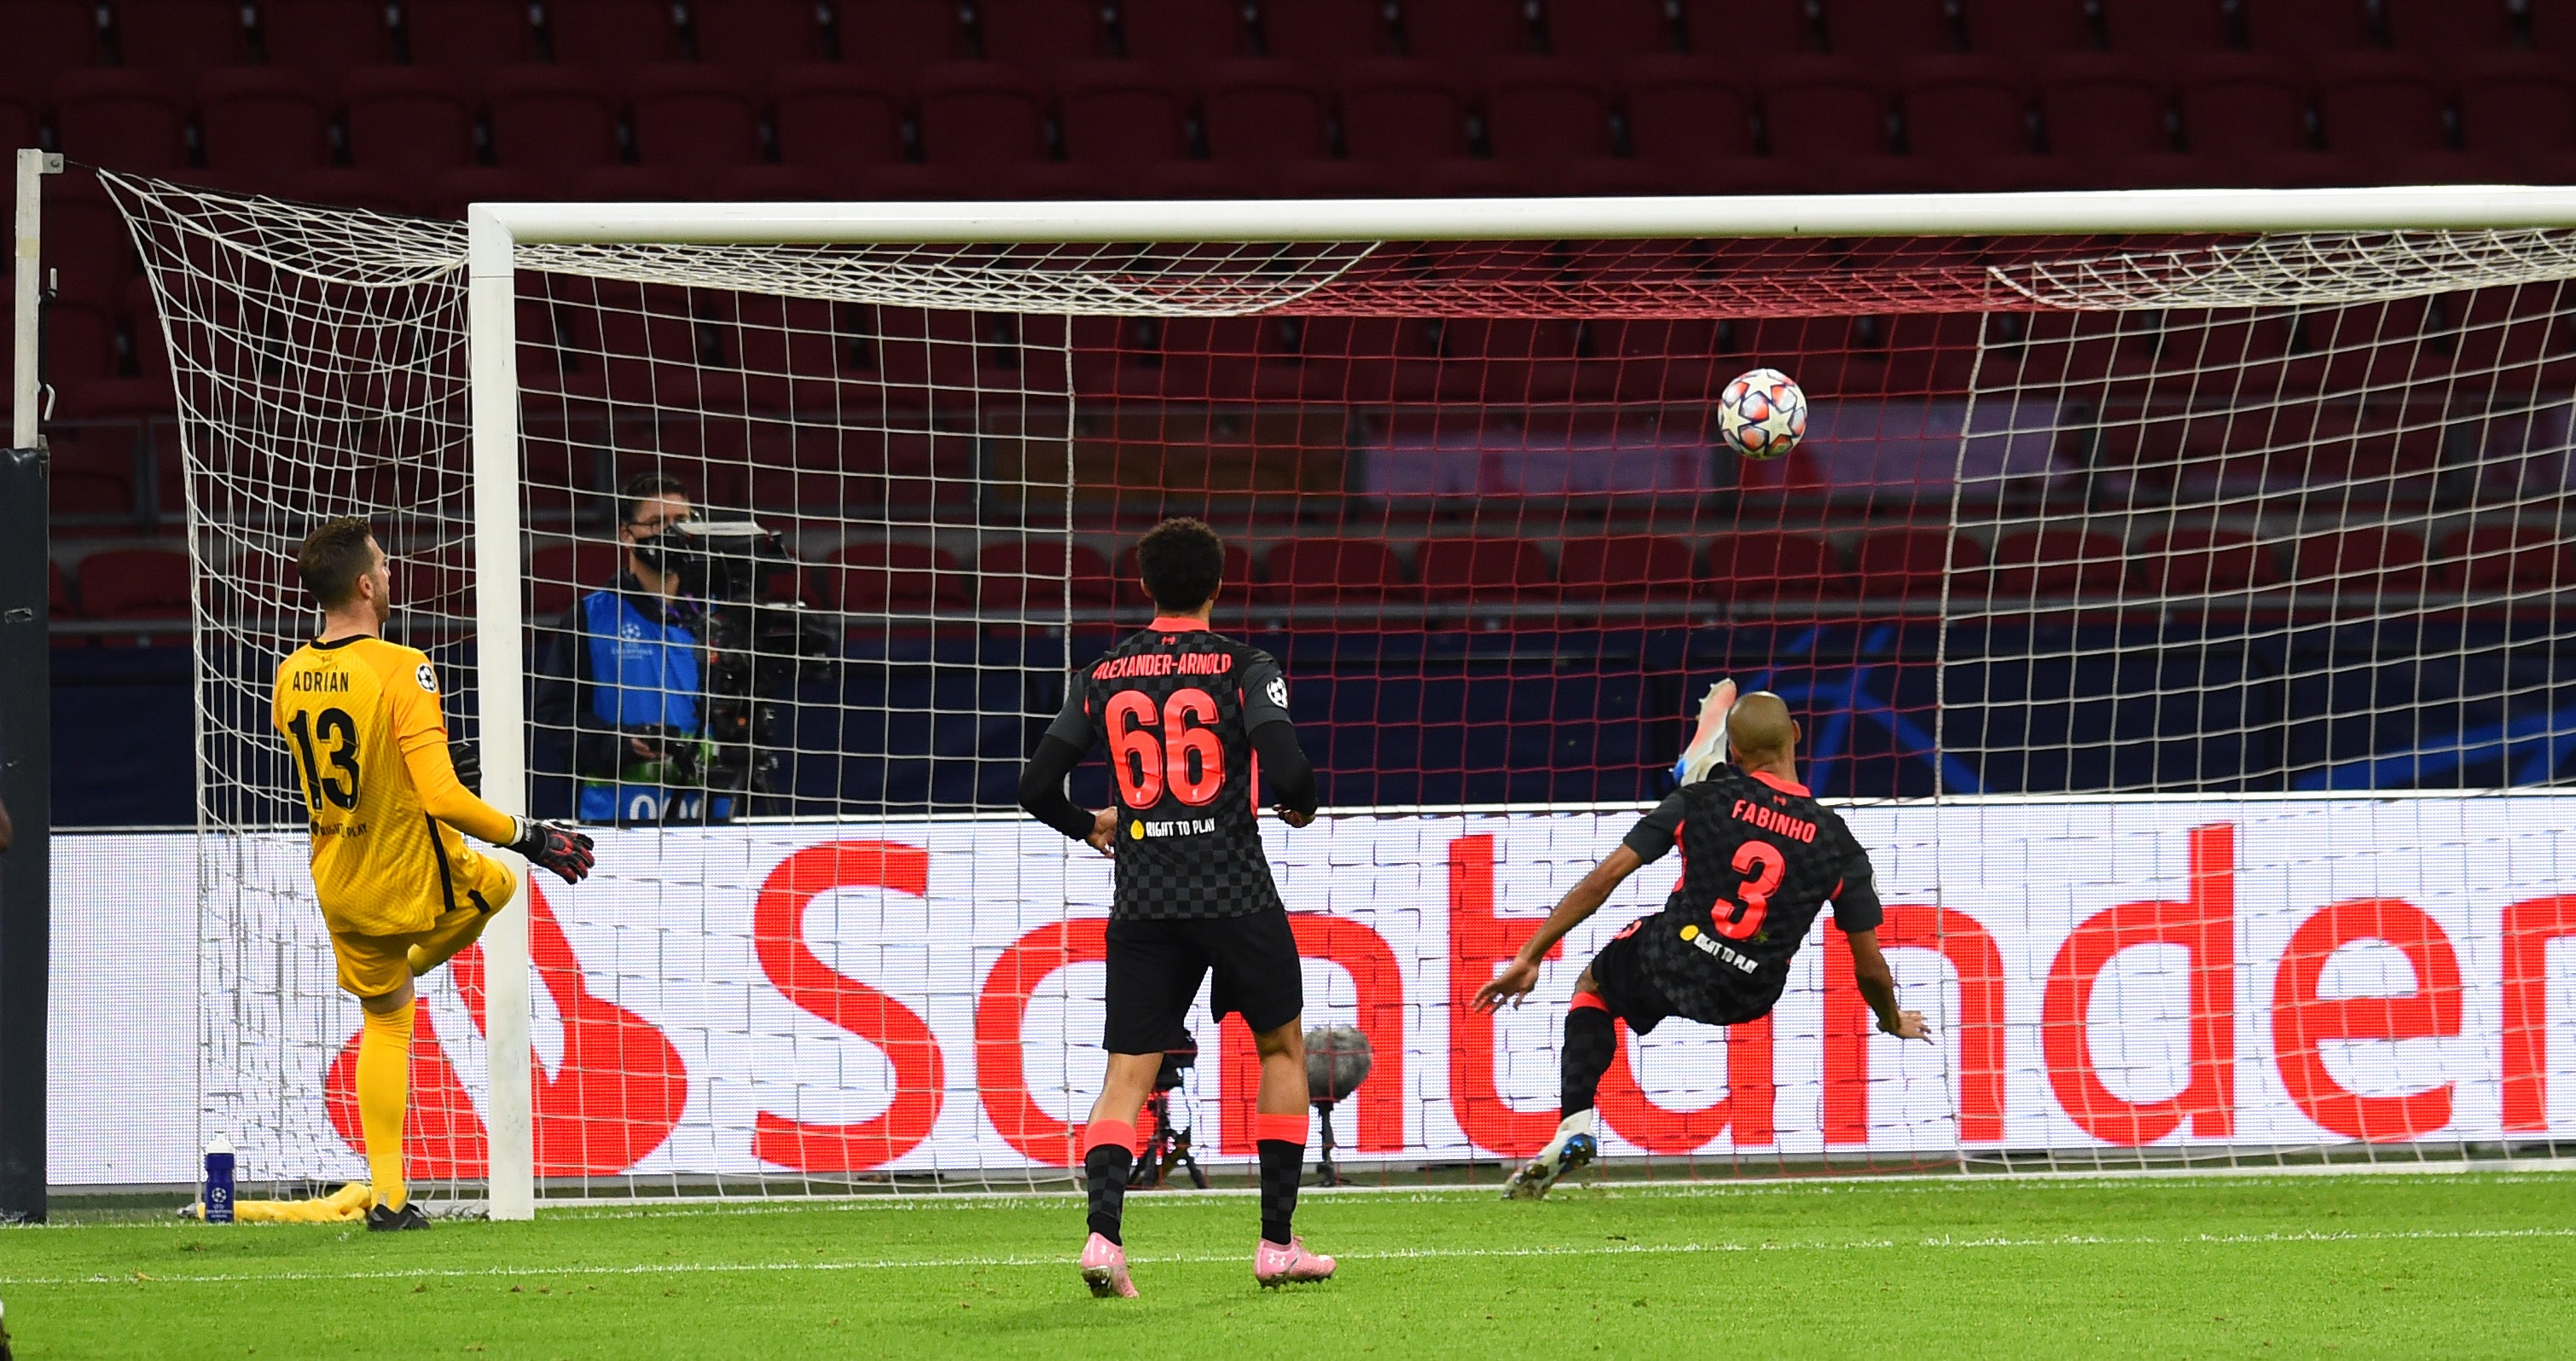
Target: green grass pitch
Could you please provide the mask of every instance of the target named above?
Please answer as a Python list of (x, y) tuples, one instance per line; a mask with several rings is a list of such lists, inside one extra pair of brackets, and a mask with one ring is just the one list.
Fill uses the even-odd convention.
[(1126, 1231), (1142, 1299), (1093, 1301), (1071, 1265), (1084, 1231), (1073, 1197), (932, 1198), (547, 1212), (532, 1224), (453, 1223), (398, 1237), (327, 1227), (98, 1223), (0, 1231), (0, 1294), (19, 1357), (1155, 1356), (1173, 1358), (1515, 1356), (2564, 1356), (2576, 1349), (2576, 1175), (2474, 1172), (2447, 1174), (2099, 1179), (1903, 1178), (1562, 1188), (1545, 1204), (1505, 1204), (1485, 1190), (1306, 1192), (1298, 1227), (1342, 1266), (1333, 1282), (1264, 1292), (1249, 1275), (1256, 1206), (1245, 1194), (1135, 1194)]

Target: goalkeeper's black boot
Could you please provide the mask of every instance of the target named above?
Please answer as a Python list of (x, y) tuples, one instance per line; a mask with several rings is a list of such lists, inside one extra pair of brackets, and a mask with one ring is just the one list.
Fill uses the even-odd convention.
[(408, 1201), (399, 1211), (380, 1204), (371, 1208), (366, 1217), (366, 1226), (369, 1232), (419, 1230), (431, 1227), (431, 1221), (416, 1201)]

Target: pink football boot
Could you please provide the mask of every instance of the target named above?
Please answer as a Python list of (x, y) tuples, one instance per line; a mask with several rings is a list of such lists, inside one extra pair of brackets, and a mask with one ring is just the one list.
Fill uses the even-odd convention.
[(1257, 1244), (1255, 1259), (1256, 1281), (1265, 1288), (1288, 1283), (1328, 1280), (1334, 1273), (1337, 1264), (1333, 1258), (1311, 1253), (1304, 1248), (1302, 1238), (1293, 1236), (1288, 1244), (1282, 1245), (1263, 1240)]
[(1080, 1258), (1081, 1275), (1096, 1298), (1134, 1298), (1139, 1294), (1130, 1279), (1123, 1248), (1095, 1232), (1091, 1234)]

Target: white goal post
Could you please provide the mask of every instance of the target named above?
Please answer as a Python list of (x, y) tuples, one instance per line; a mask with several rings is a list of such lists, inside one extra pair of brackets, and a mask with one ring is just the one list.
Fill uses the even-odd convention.
[[(1426, 549), (1412, 552), (1405, 607), (1436, 628), (1560, 628), (1575, 615), (1636, 630), (1630, 677), (1597, 660), (1566, 704), (1676, 706), (1659, 686), (1774, 674), (1816, 717), (1818, 761), (1839, 763), (1851, 789), (1893, 796), (1864, 810), (1882, 876), (1920, 891), (1906, 977), (1937, 999), (1928, 1010), (1963, 1035), (1939, 1055), (1882, 1057), (1845, 1033), (1840, 997), (1804, 958), (1787, 1032), (1817, 1043), (1782, 1055), (1780, 1138), (1767, 1113), (1724, 1137), (1737, 1039), (1685, 1053), (1665, 1033), (1639, 1046), (1626, 1141), (1615, 1150), (1698, 1168), (1801, 1156), (2106, 1165), (2181, 1128), (2197, 1149), (2240, 1166), (2273, 1166), (2351, 1145), (2376, 1162), (2547, 1138), (2546, 1093), (2516, 1087), (2557, 1073), (2546, 1034), (2518, 1035), (2495, 1015), (2547, 1006), (2548, 980), (2491, 958), (2498, 890), (2488, 860), (2576, 871), (2551, 824), (2569, 806), (2537, 789), (2575, 726), (2532, 706), (2550, 699), (2550, 648), (2563, 581), (2497, 578), (2427, 560), (2422, 584), (2307, 546), (2328, 533), (2367, 530), (2401, 501), (2424, 539), (2460, 537), (2469, 555), (2519, 551), (2563, 499), (2569, 439), (2556, 339), (2576, 300), (2576, 188), (2396, 187), (1914, 196), (1044, 204), (477, 204), (460, 230), (106, 177), (135, 228), (180, 380), (193, 544), (206, 580), (291, 543), (298, 486), (327, 487), (332, 507), (403, 509), (384, 488), (416, 485), (364, 469), (342, 476), (330, 424), (305, 417), (387, 411), (432, 433), (384, 449), (419, 462), (423, 553), (460, 549), (485, 797), (513, 814), (550, 772), (534, 752), (528, 515), (537, 498), (598, 498), (633, 468), (661, 469), (668, 457), (735, 481), (716, 504), (790, 507), (820, 527), (848, 596), (831, 602), (853, 634), (972, 625), (983, 636), (947, 680), (970, 682), (970, 698), (937, 698), (939, 681), (835, 692), (828, 721), (929, 730), (962, 713), (992, 731), (1035, 731), (1078, 629), (1112, 622), (1109, 584), (1095, 602), (1074, 563), (1160, 513), (1177, 513), (1183, 476), (1135, 449), (1244, 449), (1248, 462), (1321, 441), (1348, 455), (1327, 481), (1187, 489), (1257, 507), (1265, 496), (1371, 503), (1382, 518), (1316, 532), (1357, 539), (1569, 541), (1507, 600), (1440, 595)], [(774, 1080), (756, 1065), (782, 1022), (737, 1018), (704, 1051), (724, 1050), (728, 1083), (787, 1097), (689, 1088), (688, 1156), (550, 1175), (535, 1107), (553, 1005), (532, 990), (531, 913), (520, 903), (484, 935), (468, 1006), (484, 1029), (482, 1136), (492, 1215), (528, 1217), (541, 1179), (646, 1187), (840, 1189), (853, 1169), (1024, 1185), (1060, 1161), (1043, 1155), (1078, 1087), (1085, 998), (1063, 980), (1080, 964), (1078, 943), (1059, 933), (1051, 973), (1030, 942), (1098, 915), (1090, 871), (1045, 837), (1025, 838), (987, 795), (846, 797), (745, 820), (746, 853), (713, 829), (617, 833), (670, 857), (637, 873), (663, 918), (580, 923), (675, 943), (705, 906), (660, 898), (672, 876), (724, 873), (727, 893), (749, 898), (772, 854), (914, 840), (996, 865), (996, 882), (1037, 887), (977, 924), (958, 960), (903, 965), (926, 1021), (912, 1022), (954, 1073), (971, 1053), (976, 1074), (905, 1136), (846, 1132), (904, 1122), (888, 1112), (857, 1125), (772, 1111), (809, 1098), (823, 1112), (866, 1108), (876, 1069), (845, 1079), (835, 1065), (879, 1062), (786, 1042), (793, 1070)], [(1491, 1160), (1516, 1141), (1515, 1120), (1552, 1100), (1553, 1025), (1535, 1016), (1508, 1032), (1539, 1054), (1505, 1059), (1504, 1031), (1469, 1033), (1449, 1015), (1460, 971), (1480, 967), (1468, 937), (1501, 939), (1623, 826), (1667, 736), (1643, 716), (1635, 748), (1600, 739), (1542, 797), (1464, 756), (1400, 796), (1343, 801), (1323, 848), (1301, 854), (1275, 848), (1292, 901), (1366, 926), (1385, 962), (1417, 1069), (1452, 1064), (1451, 1084), (1407, 1088), (1359, 1139), (1386, 1166)], [(1900, 476), (1856, 462), (1803, 482), (1795, 460), (1739, 473), (1713, 456), (1702, 413), (1714, 394), (1675, 373), (1746, 367), (1775, 344), (1815, 360), (1810, 389), (1858, 393), (1815, 438), (1820, 449), (1879, 445), (1929, 470)], [(2416, 747), (2341, 732), (2310, 740), (2302, 708), (2386, 726), (2399, 703), (2343, 698), (2380, 655), (2303, 653), (2228, 673), (2202, 659), (2163, 663), (2124, 629), (2181, 613), (2246, 654), (2296, 651), (2311, 632), (2365, 630), (2391, 654), (2488, 669), (2460, 686), (2458, 732)], [(2371, 1052), (2352, 1059), (2316, 998), (2444, 993), (2511, 1051), (2459, 1127), (2421, 1112), (2388, 1124), (2419, 1082)], [(2239, 881), (2310, 904), (2393, 903), (2415, 892), (2353, 853), (2302, 864), (2291, 848), (2330, 815), (2370, 838), (2427, 847), (2467, 868), (2418, 894), (2474, 900), (2470, 980), (2396, 908), (2256, 916), (2236, 908)], [(2070, 1003), (2080, 1032), (2103, 997), (2172, 986), (2181, 1011), (2152, 998), (2135, 1003), (2169, 1021), (2173, 1048), (2100, 1061), (2147, 1075), (2102, 1079), (2079, 1033), (2076, 1078), (2052, 1077)], [(265, 1065), (260, 1090), (317, 1072), (328, 1053), (330, 999), (313, 997), (310, 966), (277, 964), (280, 1023), (261, 1053), (207, 1059), (211, 1087), (228, 1066)], [(840, 556), (881, 540), (934, 538), (967, 556), (1019, 538), (1059, 555), (986, 559), (956, 599), (903, 603), (887, 557)], [(1281, 528), (1255, 592), (1258, 626), (1375, 628), (1387, 595), (1296, 594), (1296, 538)], [(1615, 568), (1581, 592), (1572, 540), (1687, 539), (1700, 594), (1661, 593), (1650, 579), (1624, 592)], [(1099, 318), (1160, 328), (1092, 344), (1147, 357), (1115, 374), (1122, 400), (1141, 373), (1194, 376), (1184, 398), (1085, 410), (1076, 327)], [(2246, 1099), (2242, 1124), (2193, 1103), (2217, 1061), (2280, 1034), (2300, 1039), (2304, 1076)], [(1724, 589), (1730, 579), (1783, 584), (1720, 554), (1760, 536), (1809, 540), (1855, 565), (1821, 567), (1798, 608)], [(361, 381), (303, 382), (298, 366), (328, 375), (336, 343), (405, 318), (433, 344), (393, 353), (372, 337), (352, 373), (391, 373), (433, 395), (462, 393), (462, 423)], [(256, 761), (211, 745), (204, 833), (228, 845), (276, 827), (273, 812), (251, 816)], [(527, 427), (532, 355), (610, 412), (591, 441)], [(2314, 920), (2389, 948), (2359, 985), (2298, 961)], [(202, 858), (206, 899), (276, 900), (291, 914), (292, 884), (216, 853)], [(297, 607), (289, 590), (233, 617), (206, 603), (208, 634), (272, 647)], [(780, 1162), (795, 1138), (906, 1139), (909, 1160)], [(256, 959), (269, 908), (206, 908), (205, 949)], [(2438, 343), (2449, 366), (2437, 381), (2476, 410), (2472, 437), (2443, 426), (2470, 424), (2426, 408), (2405, 361)], [(2290, 564), (2279, 579), (2184, 580), (2165, 569), (2185, 556), (2243, 554)], [(799, 345), (876, 346), (864, 381), (839, 377), (818, 403)], [(641, 994), (706, 983), (716, 965), (656, 957), (619, 965)], [(1866, 539), (1883, 523), (1914, 524), (1939, 542), (1884, 576)], [(2156, 749), (2134, 770), (2109, 712), (2117, 704), (2185, 715), (2151, 726)], [(261, 489), (203, 446), (221, 434), (297, 470)], [(866, 411), (863, 389), (907, 383), (960, 425)], [(1517, 479), (1506, 496), (1420, 469), (1462, 449)], [(278, 1122), (298, 1168), (332, 1155), (319, 1115), (298, 1109)], [(868, 458), (924, 490), (861, 504), (843, 474)], [(1434, 701), (1429, 669), (1385, 684), (1419, 685), (1418, 718), (1474, 726), (1477, 698)], [(1053, 574), (1054, 595), (995, 605), (995, 560), (1035, 580)], [(946, 747), (924, 738), (934, 784), (947, 767), (1001, 761), (1004, 745)], [(1360, 1019), (1374, 957), (1338, 961), (1360, 1000), (1338, 994), (1316, 1011)], [(776, 927), (728, 920), (775, 982)], [(702, 305), (704, 294), (775, 303), (777, 319)], [(1285, 338), (1189, 327), (1260, 319), (1287, 323)], [(210, 711), (208, 729), (255, 749), (253, 724)], [(2155, 913), (2223, 904), (2226, 931)], [(618, 387), (617, 365), (651, 349), (652, 381)], [(2045, 631), (2088, 612), (2120, 617), (2109, 632)], [(996, 631), (1047, 635), (1006, 657), (989, 649)], [(1886, 730), (1875, 749), (1842, 735), (1855, 714)], [(986, 1024), (1056, 1026), (1035, 1041), (987, 1035)], [(2501, 620), (2493, 637), (2451, 630), (2449, 615)], [(1705, 649), (1692, 633), (1745, 626), (1744, 641)], [(1377, 319), (1431, 318), (1429, 335), (1370, 328)], [(1989, 895), (2010, 903), (1980, 925), (1960, 904)], [(847, 949), (911, 961), (901, 936)], [(2512, 467), (2466, 501), (2441, 488)], [(914, 473), (885, 451), (917, 438), (924, 452)], [(944, 330), (914, 313), (975, 313), (974, 324)], [(1877, 783), (1856, 780), (1864, 759), (1904, 766)], [(1408, 725), (1402, 716), (1349, 722), (1374, 737)], [(224, 699), (238, 683), (201, 663), (201, 682)], [(2492, 300), (2490, 311), (2443, 311), (2446, 295)], [(897, 380), (896, 348), (935, 352)], [(944, 463), (943, 441), (972, 440), (965, 465)], [(1928, 621), (1932, 640), (1904, 652), (1899, 634)], [(1272, 363), (1272, 346), (1304, 344), (1308, 361)], [(1830, 643), (1845, 671), (1804, 672)], [(240, 300), (287, 299), (256, 323)], [(2226, 1017), (2205, 1001), (2203, 985), (2229, 987)], [(1018, 1010), (990, 1008), (1012, 973)], [(2046, 1111), (2003, 1108), (2028, 1086)], [(686, 293), (686, 306), (608, 287)], [(1964, 315), (1965, 331), (1904, 330)], [(987, 513), (996, 497), (1047, 514)], [(834, 489), (817, 495), (806, 473), (830, 468)], [(2063, 674), (2103, 661), (2102, 675), (2080, 685)], [(1759, 1081), (1775, 1081), (1767, 1022)], [(1942, 947), (1946, 931), (1997, 961)], [(1444, 891), (1454, 920), (1424, 926)], [(541, 471), (530, 461), (543, 441), (556, 461)], [(2067, 960), (2093, 961), (2061, 989)], [(2184, 729), (2206, 727), (2210, 742), (2186, 744)]]

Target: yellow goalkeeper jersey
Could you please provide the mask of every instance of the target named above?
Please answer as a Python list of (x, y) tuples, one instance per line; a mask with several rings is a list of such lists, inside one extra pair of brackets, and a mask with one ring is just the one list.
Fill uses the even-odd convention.
[(279, 665), (273, 697), (273, 722), (290, 747), (309, 815), (312, 872), (324, 918), (333, 931), (388, 936), (428, 930), (441, 914), (463, 906), (497, 908), (501, 903), (478, 901), (491, 892), (507, 895), (508, 874), (464, 843), (458, 829), (498, 844), (512, 839), (514, 823), (457, 783), (449, 756), (435, 670), (423, 652), (372, 637), (359, 636), (305, 645)]

